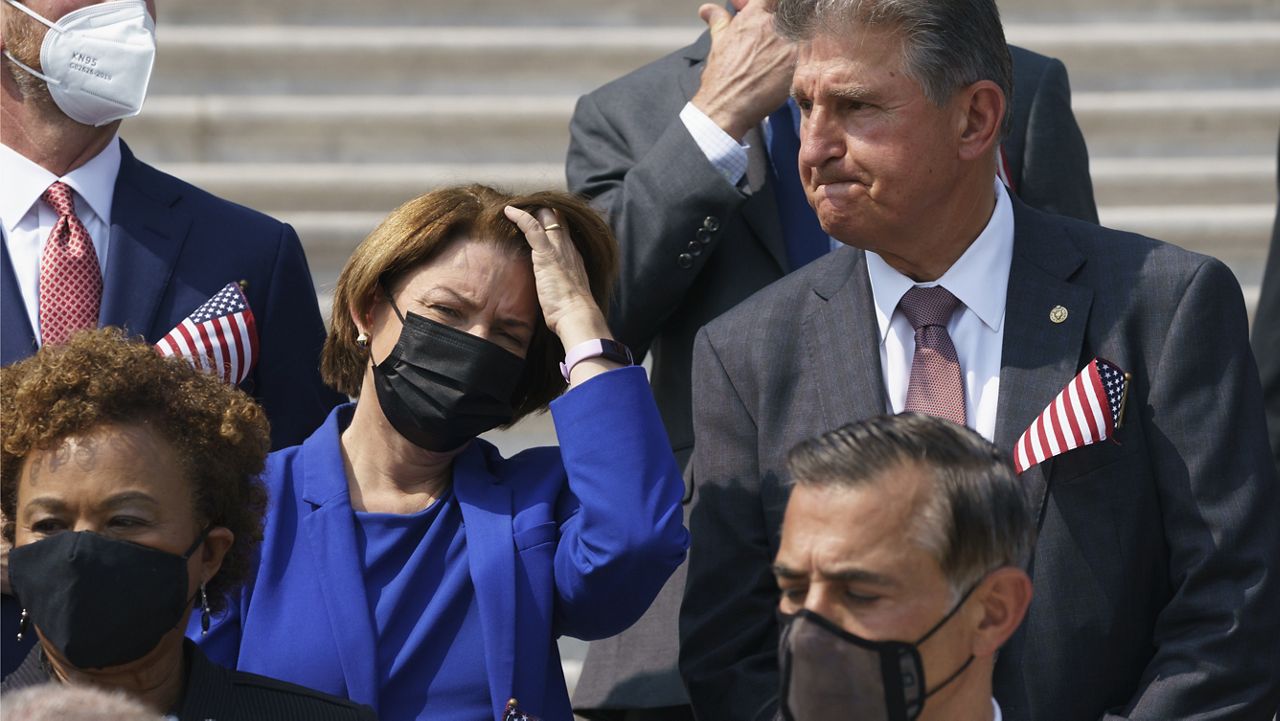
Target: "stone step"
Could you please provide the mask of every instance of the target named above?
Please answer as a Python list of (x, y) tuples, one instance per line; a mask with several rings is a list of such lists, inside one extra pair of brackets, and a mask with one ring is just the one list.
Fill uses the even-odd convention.
[(1280, 86), (1264, 89), (1078, 93), (1073, 96), (1073, 109), (1084, 135), (1092, 157), (1181, 156), (1243, 156), (1274, 155), (1280, 126), (1280, 90)]
[(1272, 224), (1275, 218), (1276, 204), (1272, 203), (1228, 205), (1193, 205), (1099, 206), (1100, 222), (1106, 226), (1135, 232), (1176, 244), (1182, 247), (1219, 258), (1233, 267), (1261, 267), (1266, 258)]
[(1276, 199), (1276, 158), (1268, 156), (1247, 157), (1123, 158), (1092, 158), (1091, 173), (1098, 206), (1176, 206), (1220, 203), (1224, 205), (1274, 203)]
[[(696, 12), (700, 0), (637, 0), (630, 2), (599, 2), (592, 0), (482, 0), (406, 3), (401, 0), (309, 0), (304, 3), (286, 0), (165, 0), (160, 15), (161, 24), (223, 24), (240, 26), (254, 24), (351, 25), (464, 25), (486, 23), (514, 25), (628, 25), (697, 23)], [(1044, 0), (1002, 0), (999, 4), (1005, 22), (1112, 18), (1132, 20), (1179, 19), (1280, 18), (1280, 7), (1272, 0)]]
[(356, 164), (332, 163), (242, 163), (213, 164), (157, 163), (159, 167), (216, 195), (256, 208), (286, 208), (305, 211), (367, 211), (385, 214), (400, 203), (443, 185), (479, 182), (518, 192), (565, 187), (563, 162), (552, 163)]
[(1073, 90), (1086, 91), (1107, 90), (1217, 88), (1265, 88), (1280, 85), (1280, 20), (1241, 22), (1099, 22), (1060, 24), (1010, 25), (1005, 29), (1009, 42), (1060, 59), (1066, 65)]
[[(337, 162), (366, 163), (563, 162), (568, 141), (568, 124), (575, 100), (573, 95), (440, 95), (366, 96), (212, 95), (150, 97), (142, 115), (125, 122), (123, 135), (143, 156), (161, 162)], [(1074, 94), (1073, 104), (1092, 157), (1217, 156), (1273, 156), (1280, 122), (1280, 88), (1260, 90), (1174, 91)]]
[[(206, 93), (389, 94), (462, 93), (581, 94), (694, 40), (698, 30), (683, 26), (625, 27), (416, 27), (406, 24), (388, 27), (277, 26), (253, 25), (232, 29), (212, 25), (164, 27), (159, 35), (160, 55), (152, 85), (153, 94), (183, 94), (197, 88)], [(1280, 24), (1280, 20), (1239, 23), (1012, 24), (1006, 29), (1011, 42), (1064, 59), (1076, 90), (1176, 88), (1237, 86), (1264, 87), (1276, 84), (1274, 68), (1280, 67)]]
[(687, 28), (570, 28), (536, 27), (500, 29), (489, 27), (448, 28), (407, 26), (374, 28), (282, 26), (249, 26), (231, 30), (217, 26), (179, 27), (166, 28), (157, 36), (160, 50), (151, 86), (153, 94), (189, 93), (193, 87), (208, 93), (346, 94), (354, 90), (366, 94), (483, 93), (540, 93), (580, 94), (682, 46), (697, 35)]
[(150, 96), (142, 114), (125, 122), (123, 136), (146, 157), (175, 162), (418, 162), (563, 162), (569, 138), (568, 125), (576, 98), (571, 94), (499, 96), (487, 95), (326, 96), (254, 95)]

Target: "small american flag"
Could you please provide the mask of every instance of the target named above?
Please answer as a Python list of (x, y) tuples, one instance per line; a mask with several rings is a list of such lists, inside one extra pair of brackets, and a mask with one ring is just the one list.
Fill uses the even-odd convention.
[(239, 283), (229, 283), (159, 341), (155, 346), (162, 355), (184, 357), (198, 369), (217, 375), (225, 382), (238, 384), (246, 378), (256, 362), (258, 341), (254, 317)]
[(519, 708), (517, 700), (513, 698), (508, 701), (501, 721), (540, 721), (539, 717), (526, 713)]
[(1014, 449), (1015, 470), (1020, 473), (1056, 455), (1110, 438), (1121, 424), (1130, 376), (1108, 361), (1096, 357), (1067, 385), (1020, 437)]

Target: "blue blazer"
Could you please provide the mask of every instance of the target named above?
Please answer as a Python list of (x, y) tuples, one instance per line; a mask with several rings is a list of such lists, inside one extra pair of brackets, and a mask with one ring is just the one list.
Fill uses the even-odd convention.
[[(475, 440), (455, 461), (453, 485), (462, 513), (469, 564), (483, 635), (471, 641), (484, 646), (488, 689), (495, 719), (512, 696), (523, 709), (550, 721), (573, 718), (555, 641), (562, 634), (591, 640), (617, 634), (636, 621), (683, 558), (688, 544), (680, 503), (683, 485), (642, 368), (633, 367), (605, 373), (569, 391), (550, 405), (561, 447), (532, 448), (506, 460), (485, 440)], [(355, 407), (340, 406), (303, 445), (271, 454), (264, 476), (271, 500), (256, 578), (202, 640), (196, 618), (189, 632), (216, 662), (321, 690), (373, 706), (384, 719), (413, 718), (421, 709), (380, 708), (375, 631), (356, 543), (355, 526), (339, 438)]]
[[(119, 326), (153, 344), (227, 283), (247, 279), (246, 293), (257, 322), (260, 343), (257, 367), (241, 386), (264, 406), (271, 424), (273, 448), (299, 444), (321, 423), (329, 409), (346, 399), (324, 386), (319, 375), (319, 353), (326, 335), (300, 241), (291, 227), (265, 215), (217, 197), (143, 163), (121, 142), (122, 157), (112, 203), (110, 239), (99, 321), (99, 326)], [(37, 346), (5, 240), (0, 259), (0, 365), (8, 365), (34, 354)], [(1, 611), (4, 636), (2, 674), (16, 668), (33, 642), (13, 643), (20, 610), (12, 597), (4, 596)]]

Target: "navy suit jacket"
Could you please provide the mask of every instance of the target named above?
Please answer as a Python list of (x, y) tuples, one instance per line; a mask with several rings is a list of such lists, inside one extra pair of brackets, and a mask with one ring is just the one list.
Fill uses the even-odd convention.
[[(139, 161), (122, 141), (122, 157), (112, 205), (110, 239), (99, 319), (99, 326), (119, 326), (153, 344), (228, 283), (247, 280), (245, 292), (255, 316), (259, 335), (259, 358), (255, 369), (241, 386), (263, 405), (271, 424), (273, 448), (299, 444), (321, 423), (329, 410), (345, 399), (323, 385), (319, 373), (319, 353), (326, 336), (310, 274), (299, 239), (291, 227), (263, 214), (219, 198)], [(8, 365), (34, 354), (37, 346), (6, 243), (0, 258), (0, 365)], [(3, 602), (4, 635), (3, 671), (6, 675), (21, 662), (29, 645), (12, 643), (19, 611), (9, 596)]]
[[(484, 634), (469, 641), (484, 647), (487, 683), (496, 719), (511, 696), (528, 712), (549, 720), (572, 718), (555, 639), (564, 634), (591, 640), (619, 633), (640, 617), (673, 570), (683, 562), (688, 540), (681, 513), (682, 477), (669, 447), (643, 369), (635, 367), (611, 371), (588, 381), (551, 404), (560, 448), (534, 448), (504, 460), (493, 445), (478, 439), (454, 461), (453, 487), (462, 512), (469, 568)], [(380, 702), (376, 635), (365, 583), (339, 437), (354, 407), (342, 406), (303, 445), (271, 454), (264, 476), (271, 503), (256, 578), (202, 639), (197, 620), (188, 631), (215, 662), (309, 687), (373, 706), (382, 718), (417, 718), (423, 708), (388, 708)]]

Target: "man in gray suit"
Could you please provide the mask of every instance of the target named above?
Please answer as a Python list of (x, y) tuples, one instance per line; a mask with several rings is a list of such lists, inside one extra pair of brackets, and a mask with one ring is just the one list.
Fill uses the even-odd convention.
[[(571, 189), (589, 196), (606, 214), (624, 253), (611, 327), (639, 355), (651, 355), (653, 389), (677, 459), (686, 464), (693, 446), (690, 382), (693, 337), (701, 326), (831, 246), (803, 196), (794, 166), (774, 168), (770, 157), (795, 157), (797, 143), (786, 104), (795, 52), (776, 35), (765, 1), (734, 0), (737, 14), (712, 4), (699, 10), (711, 29), (693, 44), (580, 98), (572, 123), (566, 175)], [(1035, 207), (1097, 222), (1084, 140), (1071, 112), (1067, 72), (1060, 61), (1015, 47), (1013, 123), (1003, 145), (1008, 180), (1021, 198)], [(621, 717), (603, 710), (651, 708), (656, 718), (688, 718), (688, 713), (672, 708), (688, 702), (676, 669), (677, 639), (675, 619), (684, 584), (684, 567), (675, 573), (645, 616), (625, 634), (592, 644), (573, 701), (578, 712), (592, 718)]]
[(996, 147), (1006, 125), (1012, 72), (993, 0), (781, 0), (776, 13), (781, 31), (800, 42), (792, 91), (802, 111), (800, 177), (825, 231), (849, 245), (784, 278), (705, 327), (695, 340), (692, 544), (681, 624), (681, 670), (699, 719), (771, 719), (778, 703), (776, 588), (770, 569), (788, 493), (784, 451), (806, 436), (888, 411), (919, 410), (960, 420), (1005, 450), (1093, 357), (1104, 357), (1132, 374), (1123, 426), (1111, 440), (1055, 456), (1020, 475), (1041, 533), (1030, 567), (1036, 593), (1023, 627), (1003, 649), (995, 670), (995, 694), (1007, 721), (1270, 718), (1280, 700), (1280, 524), (1276, 474), (1268, 458), (1257, 371), (1249, 350), (1243, 300), (1235, 279), (1222, 263), (1163, 243), (1034, 210), (995, 183)]

